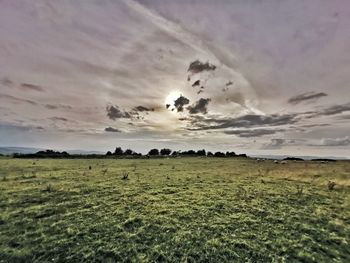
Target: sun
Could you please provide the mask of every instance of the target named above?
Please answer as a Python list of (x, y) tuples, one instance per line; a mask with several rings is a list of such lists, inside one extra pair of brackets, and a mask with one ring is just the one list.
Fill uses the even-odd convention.
[(169, 93), (165, 99), (165, 104), (168, 110), (172, 112), (176, 112), (174, 104), (174, 101), (179, 98), (182, 94), (180, 91), (176, 90), (174, 90)]

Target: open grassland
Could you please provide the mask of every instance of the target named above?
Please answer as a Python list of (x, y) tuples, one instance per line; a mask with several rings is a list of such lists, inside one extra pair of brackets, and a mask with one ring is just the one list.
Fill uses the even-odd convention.
[[(333, 163), (305, 162), (289, 162), (285, 164), (276, 164), (272, 161), (259, 162), (249, 159), (203, 158), (177, 158), (173, 159), (128, 160), (28, 160), (0, 159), (0, 262), (350, 262), (350, 162), (340, 161)], [(336, 182), (334, 190), (329, 190), (328, 181)]]

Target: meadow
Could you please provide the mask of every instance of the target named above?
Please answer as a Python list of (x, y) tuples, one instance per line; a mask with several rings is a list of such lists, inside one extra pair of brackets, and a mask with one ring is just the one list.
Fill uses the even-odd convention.
[(275, 163), (271, 160), (260, 161), (244, 158), (197, 158), (132, 159), (118, 160), (109, 159), (93, 160), (12, 159), (6, 158), (0, 159), (0, 262), (350, 262), (350, 161), (341, 161), (330, 163), (303, 161), (289, 161), (285, 164)]

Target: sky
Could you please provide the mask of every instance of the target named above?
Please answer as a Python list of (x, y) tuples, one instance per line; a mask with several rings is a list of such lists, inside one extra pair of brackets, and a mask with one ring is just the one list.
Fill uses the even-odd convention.
[(149, 149), (166, 147), (174, 150), (203, 149), (214, 151), (234, 151), (238, 153), (284, 155), (308, 155), (350, 157), (350, 0), (269, 1), (253, 0), (190, 0), (113, 0), (0, 0), (0, 146), (36, 147), (69, 150), (74, 149), (107, 151), (119, 146), (146, 153)]

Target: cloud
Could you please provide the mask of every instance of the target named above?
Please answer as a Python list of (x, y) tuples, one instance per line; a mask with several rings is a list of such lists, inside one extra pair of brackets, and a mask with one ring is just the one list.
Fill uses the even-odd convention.
[(231, 81), (229, 81), (224, 85), (229, 86), (233, 85), (233, 82)]
[(285, 129), (248, 129), (246, 130), (232, 130), (224, 131), (225, 134), (236, 135), (239, 137), (243, 137), (247, 138), (248, 137), (261, 137), (261, 136), (274, 134), (276, 133), (285, 131)]
[(325, 123), (321, 123), (319, 124), (308, 124), (302, 125), (299, 127), (308, 128), (321, 127), (332, 126), (329, 124)]
[(329, 96), (327, 94), (322, 92), (318, 93), (314, 92), (307, 92), (293, 97), (288, 100), (288, 103), (293, 104), (297, 104), (305, 101), (314, 100), (318, 99), (325, 96)]
[(0, 98), (8, 99), (9, 100), (13, 102), (14, 103), (27, 103), (33, 105), (38, 105), (38, 103), (34, 101), (26, 99), (19, 98), (14, 96), (4, 94), (0, 94)]
[(110, 105), (106, 107), (107, 115), (111, 120), (115, 120), (121, 118), (130, 118), (132, 117), (131, 114), (125, 111), (120, 110), (118, 106), (116, 106)]
[(192, 85), (192, 87), (199, 86), (200, 84), (200, 80), (195, 81)]
[(281, 148), (281, 146), (285, 144), (286, 140), (284, 139), (271, 139), (270, 143), (269, 143), (266, 145), (262, 147), (266, 149)]
[(142, 106), (138, 106), (132, 109), (134, 110), (132, 111), (141, 112), (154, 111), (154, 108), (150, 108), (152, 109)]
[(181, 95), (181, 96), (174, 101), (174, 105), (178, 112), (182, 112), (183, 111), (183, 107), (188, 104), (189, 104), (190, 100), (185, 97)]
[(122, 131), (116, 128), (110, 127), (108, 127), (106, 128), (105, 129), (106, 132), (112, 132), (119, 133)]
[(348, 111), (350, 111), (350, 103), (346, 103), (348, 104), (338, 105), (332, 106), (324, 109), (317, 114), (318, 115), (326, 115), (326, 116), (330, 115), (334, 115), (342, 113)]
[(66, 122), (70, 121), (66, 118), (62, 117), (50, 117), (52, 118), (48, 118), (53, 121), (58, 121)]
[(262, 145), (261, 149), (280, 149), (284, 146), (298, 145), (299, 144), (305, 140), (299, 139), (300, 140), (290, 139), (274, 138), (272, 139), (271, 139), (269, 143)]
[(193, 119), (192, 123), (197, 127), (190, 130), (210, 130), (215, 129), (236, 128), (244, 128), (264, 126), (279, 126), (291, 124), (295, 123), (299, 120), (296, 114), (286, 114), (280, 115), (276, 114), (268, 115), (257, 115), (250, 114), (235, 118), (221, 118), (216, 119), (212, 118), (197, 118)]
[(72, 109), (72, 106), (68, 105), (60, 104), (45, 104), (44, 107), (48, 109), (65, 109), (67, 110)]
[(23, 89), (27, 89), (40, 92), (44, 92), (45, 90), (40, 86), (32, 84), (27, 83), (23, 83), (20, 85)]
[(0, 123), (0, 131), (1, 129), (6, 130), (10, 130), (25, 131), (38, 130), (42, 131), (45, 130), (42, 126), (28, 125), (22, 124), (20, 125), (11, 123), (1, 122)]
[(350, 140), (349, 136), (344, 136), (346, 137), (334, 138), (325, 138), (321, 139), (320, 144), (320, 146), (349, 146), (350, 144)]
[(3, 78), (1, 81), (1, 83), (5, 86), (12, 86), (14, 84), (13, 81), (7, 78)]
[(304, 114), (308, 119), (318, 117), (335, 115), (350, 111), (350, 103), (345, 103), (347, 104), (335, 105), (331, 106), (314, 111), (305, 112)]
[(207, 107), (209, 103), (211, 100), (210, 98), (204, 99), (205, 98), (201, 98), (193, 105), (186, 108), (188, 109), (190, 114), (196, 114), (201, 113), (206, 114), (207, 112)]
[(204, 71), (208, 71), (215, 70), (216, 68), (216, 66), (212, 64), (209, 64), (209, 62), (204, 63), (198, 60), (194, 60), (196, 61), (191, 62), (188, 69), (188, 72), (190, 72), (194, 74)]

